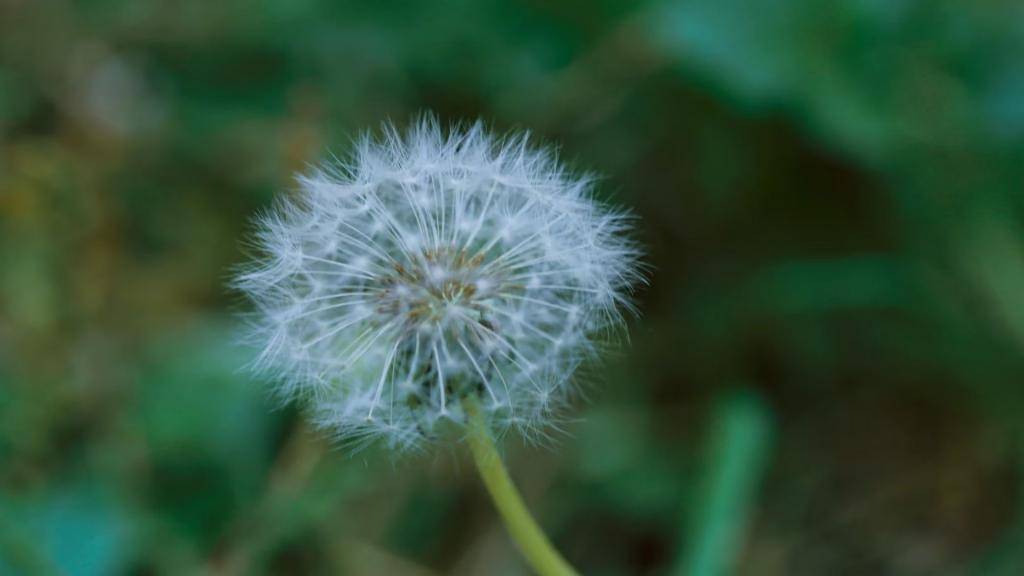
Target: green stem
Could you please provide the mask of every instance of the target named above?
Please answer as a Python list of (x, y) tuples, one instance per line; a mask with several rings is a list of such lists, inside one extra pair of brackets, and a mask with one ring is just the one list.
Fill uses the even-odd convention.
[(526, 508), (522, 498), (514, 486), (494, 444), (477, 401), (474, 397), (467, 397), (462, 401), (469, 420), (469, 442), (476, 466), (490, 495), (505, 523), (509, 533), (532, 568), (541, 576), (575, 576), (576, 572), (553, 547), (549, 540)]
[(680, 560), (676, 573), (681, 576), (712, 576), (731, 573), (756, 503), (757, 492), (768, 465), (774, 429), (770, 409), (752, 389), (742, 388), (724, 396), (718, 403), (708, 441), (704, 478), (694, 501), (685, 507), (686, 518), (690, 523), (684, 555)]

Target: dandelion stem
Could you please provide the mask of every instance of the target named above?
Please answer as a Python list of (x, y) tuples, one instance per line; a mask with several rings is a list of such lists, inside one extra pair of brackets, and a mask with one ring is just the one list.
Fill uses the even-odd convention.
[(476, 466), (493, 501), (505, 523), (507, 530), (530, 565), (540, 576), (572, 576), (578, 574), (555, 549), (536, 521), (526, 508), (521, 496), (513, 484), (489, 433), (476, 398), (469, 395), (462, 403), (469, 420), (469, 442)]

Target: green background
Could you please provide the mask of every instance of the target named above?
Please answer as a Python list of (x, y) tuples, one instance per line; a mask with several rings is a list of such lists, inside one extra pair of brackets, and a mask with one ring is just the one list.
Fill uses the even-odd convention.
[(0, 574), (520, 574), (525, 572), (460, 445), (400, 458), (375, 448), (352, 455), (310, 431), (299, 409), (275, 406), (264, 383), (240, 369), (250, 353), (236, 345), (241, 297), (224, 287), (255, 212), (295, 187), (293, 176), (330, 151), (344, 157), (354, 136), (389, 119), (401, 125), (428, 109), (446, 121), (482, 118), (497, 130), (528, 129), (574, 166), (602, 173), (601, 196), (636, 211), (652, 271), (627, 347), (581, 379), (586, 396), (551, 446), (504, 445), (512, 475), (558, 547), (585, 574), (1022, 574), (1024, 569), (1024, 7), (1019, 1), (867, 0), (688, 0), (528, 2), (137, 1), (0, 0)]

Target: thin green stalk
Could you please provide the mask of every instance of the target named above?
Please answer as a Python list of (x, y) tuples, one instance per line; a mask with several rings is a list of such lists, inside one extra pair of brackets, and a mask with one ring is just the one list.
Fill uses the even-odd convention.
[(496, 448), (486, 425), (477, 400), (471, 396), (462, 401), (469, 420), (469, 442), (476, 466), (490, 495), (503, 519), (511, 536), (531, 567), (542, 576), (572, 576), (578, 574), (554, 548), (540, 527), (528, 511), (519, 493), (513, 484)]
[(713, 427), (710, 432), (703, 485), (684, 514), (691, 526), (687, 534), (686, 553), (680, 560), (676, 573), (681, 576), (715, 576), (731, 573), (749, 521), (755, 505), (756, 495), (769, 461), (773, 430), (771, 412), (760, 397), (750, 389), (740, 389), (724, 397), (716, 407)]

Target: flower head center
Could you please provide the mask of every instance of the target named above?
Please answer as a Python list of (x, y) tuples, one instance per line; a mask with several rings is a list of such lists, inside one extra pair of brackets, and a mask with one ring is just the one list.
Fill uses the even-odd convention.
[(486, 308), (485, 301), (491, 294), (496, 283), (481, 266), (481, 258), (468, 255), (465, 250), (431, 249), (422, 251), (411, 263), (394, 263), (392, 273), (382, 281), (383, 286), (380, 295), (380, 311), (396, 317), (401, 317), (408, 325), (445, 324), (464, 317), (470, 312), (481, 312)]

